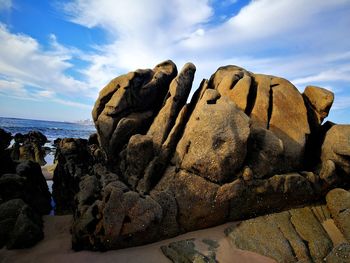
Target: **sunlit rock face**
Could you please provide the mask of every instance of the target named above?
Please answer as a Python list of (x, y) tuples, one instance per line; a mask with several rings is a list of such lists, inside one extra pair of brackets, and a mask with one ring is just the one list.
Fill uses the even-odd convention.
[[(221, 67), (207, 80), (203, 80), (189, 100), (196, 68), (192, 63), (185, 64), (179, 73), (173, 61), (164, 61), (153, 69), (139, 70), (113, 79), (100, 93), (92, 113), (97, 130), (98, 142), (89, 143), (73, 148), (78, 142), (72, 143), (72, 150), (59, 151), (57, 171), (54, 177), (67, 179), (57, 180), (61, 184), (69, 181), (70, 173), (74, 175), (75, 184), (73, 205), (74, 219), (72, 231), (74, 249), (106, 250), (139, 245), (174, 236), (192, 230), (213, 226), (227, 221), (248, 218), (317, 200), (336, 185), (348, 183), (349, 154), (331, 146), (341, 144), (342, 137), (335, 134), (349, 132), (348, 126), (338, 128), (331, 123), (321, 124), (328, 113), (333, 100), (333, 94), (318, 87), (307, 88), (302, 95), (291, 82), (282, 78), (253, 73), (236, 66)], [(73, 157), (79, 154), (88, 157), (70, 162), (66, 151)]]

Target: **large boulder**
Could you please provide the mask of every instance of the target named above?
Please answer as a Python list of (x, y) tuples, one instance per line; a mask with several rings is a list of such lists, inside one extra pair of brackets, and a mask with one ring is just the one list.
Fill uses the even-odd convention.
[(34, 211), (21, 199), (13, 199), (0, 205), (0, 247), (5, 245), (9, 249), (26, 248), (30, 247), (34, 245), (43, 238), (42, 221), (40, 216)]
[(309, 117), (309, 121), (311, 125), (316, 126), (320, 125), (326, 117), (327, 117), (334, 100), (334, 96), (333, 92), (326, 90), (326, 89), (314, 86), (307, 86), (304, 91), (303, 94), (304, 99), (308, 108)]
[(20, 198), (22, 199), (35, 210), (38, 214), (48, 214), (51, 209), (51, 196), (48, 189), (45, 179), (41, 171), (40, 167), (37, 163), (30, 161), (25, 161), (18, 164), (16, 168), (16, 173), (10, 174), (3, 174), (0, 178), (0, 203), (6, 201), (13, 199)]
[[(221, 67), (209, 80), (203, 80), (187, 104), (196, 67), (190, 63), (186, 64), (177, 76), (176, 66), (170, 61), (165, 61), (152, 70), (138, 70), (116, 78), (102, 89), (93, 109), (93, 117), (98, 133), (88, 141), (73, 139), (62, 139), (57, 151), (57, 165), (54, 177), (54, 197), (57, 204), (56, 213), (73, 213), (74, 221), (72, 230), (73, 248), (99, 250), (114, 249), (144, 244), (193, 230), (212, 226), (229, 221), (239, 220), (288, 209), (295, 206), (319, 200), (330, 189), (339, 184), (349, 182), (346, 174), (348, 154), (340, 148), (344, 135), (338, 135), (333, 138), (331, 124), (327, 123), (313, 130), (310, 120), (310, 106), (306, 96), (319, 116), (324, 116), (330, 106), (329, 100), (322, 105), (321, 99), (312, 99), (312, 93), (320, 93), (319, 89), (311, 93), (309, 87), (303, 96), (289, 81), (278, 77), (253, 73), (236, 66)], [(318, 220), (310, 209), (285, 212), (281, 218), (270, 218), (265, 230), (281, 242), (268, 250), (282, 260), (281, 251), (288, 253), (287, 259), (318, 261), (329, 253), (332, 247)], [(314, 160), (323, 159), (306, 167), (309, 158), (304, 154), (308, 144), (312, 146), (307, 153), (315, 155)], [(324, 145), (332, 145), (329, 149), (325, 146), (321, 157), (320, 146), (328, 129)], [(259, 222), (256, 229), (265, 226), (265, 222)], [(318, 148), (307, 141), (311, 137)]]
[(321, 159), (323, 163), (329, 160), (334, 162), (337, 168), (338, 172), (346, 176), (350, 175), (350, 159), (349, 161), (350, 155), (350, 125), (335, 125), (329, 129), (329, 130), (326, 134), (322, 147)]
[[(256, 155), (261, 158), (255, 162), (258, 166), (268, 166), (272, 164), (262, 157), (264, 156), (268, 159), (276, 159), (277, 154), (283, 163), (283, 172), (289, 172), (301, 168), (303, 164), (307, 136), (310, 134), (310, 129), (307, 112), (302, 95), (298, 91), (295, 86), (285, 79), (273, 76), (258, 74), (254, 74), (236, 66), (220, 67), (211, 77), (209, 84), (209, 88), (216, 89), (221, 95), (230, 99), (250, 117), (253, 128), (263, 128), (272, 132), (283, 144), (279, 146), (275, 144), (270, 146), (275, 150), (268, 152), (263, 149)], [(259, 176), (264, 176), (268, 171), (271, 175), (280, 169), (273, 170), (267, 171), (262, 171)], [(252, 150), (260, 150), (256, 148)]]
[(242, 166), (247, 152), (247, 141), (250, 133), (249, 124), (249, 119), (235, 104), (225, 97), (221, 97), (217, 90), (207, 89), (197, 104), (187, 124), (183, 135), (177, 146), (175, 154), (175, 159), (176, 165), (182, 169), (189, 171), (204, 177), (213, 182), (220, 184), (231, 180)]
[(154, 69), (138, 70), (116, 78), (109, 83), (106, 87), (102, 89), (95, 104), (92, 114), (99, 137), (100, 144), (107, 154), (110, 159), (113, 159), (113, 155), (119, 152), (124, 144), (128, 142), (129, 139), (133, 134), (143, 132), (148, 129), (153, 116), (158, 112), (168, 91), (170, 82), (177, 75), (177, 69), (175, 64), (170, 60), (158, 64)]
[(60, 141), (56, 151), (56, 157), (57, 165), (54, 171), (53, 180), (53, 190), (52, 194), (55, 202), (55, 214), (72, 214), (75, 206), (74, 197), (79, 190), (79, 184), (82, 177), (88, 174), (89, 168), (93, 160), (88, 147), (87, 140), (83, 139), (65, 138)]

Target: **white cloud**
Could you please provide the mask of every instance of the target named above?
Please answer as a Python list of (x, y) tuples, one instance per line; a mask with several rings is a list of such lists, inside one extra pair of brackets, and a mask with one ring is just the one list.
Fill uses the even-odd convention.
[[(50, 36), (50, 49), (45, 51), (36, 40), (26, 35), (13, 34), (4, 26), (0, 24), (0, 71), (8, 81), (34, 86), (40, 90), (35, 95), (78, 107), (87, 108), (85, 104), (57, 99), (60, 94), (75, 96), (82, 94), (96, 98), (99, 89), (116, 76), (138, 68), (149, 68), (166, 59), (173, 59), (180, 69), (184, 63), (191, 61), (198, 67), (194, 87), (198, 86), (201, 78), (208, 78), (220, 65), (235, 64), (255, 72), (277, 75), (290, 79), (298, 86), (320, 82), (336, 91), (340, 89), (328, 83), (332, 81), (350, 82), (348, 63), (350, 56), (350, 38), (343, 37), (350, 27), (350, 17), (348, 13), (350, 2), (346, 0), (282, 0), (261, 0), (251, 1), (235, 15), (226, 13), (227, 18), (219, 22), (215, 20), (215, 5), (234, 5), (236, 0), (226, 0), (219, 3), (212, 0), (175, 0), (171, 1), (151, 0), (116, 1), (112, 0), (74, 0), (66, 4), (62, 4), (62, 8), (70, 21), (89, 28), (98, 27), (107, 32), (108, 43), (94, 47), (92, 53), (84, 54), (79, 50), (61, 45), (54, 34)], [(71, 60), (74, 56), (89, 62), (88, 66), (79, 71), (86, 78), (81, 82), (65, 72), (73, 67)]]
[[(69, 60), (72, 59), (73, 55), (80, 52), (75, 49), (70, 49), (63, 46), (58, 43), (54, 35), (50, 35), (50, 48), (46, 51), (35, 39), (23, 34), (12, 34), (5, 25), (0, 24), (0, 41), (1, 45), (0, 52), (0, 76), (8, 82), (6, 84), (2, 79), (3, 85), (10, 84), (6, 90), (2, 88), (2, 94), (7, 95), (30, 99), (53, 99), (58, 95), (62, 95), (68, 97), (72, 100), (86, 96), (91, 96), (97, 92), (97, 90), (91, 91), (94, 89), (83, 82), (75, 79), (70, 75), (66, 74), (65, 71), (73, 67)], [(19, 91), (23, 92), (19, 95)]]
[(0, 0), (0, 11), (6, 10), (10, 10), (11, 9), (13, 5), (12, 0)]
[(350, 82), (350, 70), (338, 69), (331, 69), (329, 70), (320, 72), (320, 73), (306, 77), (296, 79), (292, 81), (293, 83), (297, 85), (304, 84), (308, 84), (314, 82), (320, 82), (341, 81), (345, 81)]
[[(117, 75), (136, 68), (151, 67), (162, 60), (170, 58), (177, 62), (178, 66), (190, 60), (197, 64), (197, 78), (209, 77), (205, 73), (222, 65), (227, 61), (233, 64), (249, 59), (253, 69), (263, 63), (267, 68), (278, 69), (275, 74), (280, 73), (282, 68), (289, 70), (291, 66), (288, 56), (277, 54), (282, 48), (287, 54), (292, 52), (298, 59), (292, 58), (295, 71), (302, 66), (306, 71), (293, 74), (285, 70), (282, 74), (297, 79), (303, 76), (316, 74), (314, 62), (320, 60), (320, 51), (324, 56), (337, 50), (339, 55), (350, 46), (350, 39), (344, 38), (344, 34), (350, 26), (350, 17), (344, 14), (350, 3), (346, 0), (311, 0), (306, 2), (302, 0), (268, 0), (252, 1), (237, 14), (219, 25), (210, 23), (214, 12), (213, 1), (189, 0), (164, 1), (160, 0), (117, 1), (107, 0), (98, 1), (88, 0), (76, 0), (64, 6), (64, 10), (68, 13), (71, 21), (87, 27), (100, 27), (110, 34), (110, 43), (98, 47), (98, 52), (86, 58), (92, 64), (84, 72), (89, 78), (90, 85), (94, 83), (99, 86)], [(303, 59), (306, 55), (311, 58), (311, 62)], [(308, 69), (302, 64), (309, 64)], [(324, 71), (333, 69), (325, 67)], [(273, 64), (276, 60), (280, 65)], [(337, 22), (336, 28), (332, 23)], [(267, 54), (263, 58), (261, 54)], [(262, 68), (261, 72), (267, 71)]]

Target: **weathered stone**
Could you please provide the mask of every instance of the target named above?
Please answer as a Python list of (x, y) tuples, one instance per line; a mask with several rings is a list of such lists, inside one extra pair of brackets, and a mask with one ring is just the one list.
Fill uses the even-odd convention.
[(145, 135), (136, 134), (131, 137), (125, 151), (122, 155), (125, 155), (125, 159), (121, 166), (121, 172), (122, 172), (126, 182), (130, 185), (131, 189), (135, 190), (137, 185), (139, 181), (144, 175), (144, 171), (154, 156), (154, 150), (153, 141), (151, 136)]
[(208, 179), (213, 182), (220, 183), (230, 180), (241, 167), (245, 158), (247, 149), (246, 144), (249, 134), (249, 118), (228, 99), (219, 95), (217, 91), (208, 89), (199, 101), (190, 118), (186, 126), (183, 136), (179, 142), (176, 149), (175, 157), (176, 164), (183, 169), (193, 172)]
[(272, 78), (270, 83), (271, 91), (270, 107), (269, 116), (268, 129), (275, 133), (283, 142), (284, 148), (284, 166), (293, 169), (299, 169), (302, 167), (306, 142), (306, 138), (310, 131), (307, 117), (307, 113), (303, 98), (296, 88), (287, 80), (280, 78)]
[(215, 255), (207, 256), (203, 254), (196, 250), (195, 245), (192, 239), (187, 239), (189, 240), (184, 240), (173, 242), (166, 246), (161, 246), (161, 249), (164, 255), (169, 258), (172, 262), (177, 263), (194, 263), (192, 262), (201, 263), (216, 263)]
[(329, 209), (335, 222), (338, 227), (342, 232), (346, 239), (350, 242), (350, 192), (346, 191), (347, 190), (337, 188), (330, 191), (326, 196), (327, 206)]
[(17, 133), (14, 137), (15, 142), (11, 149), (11, 157), (15, 160), (30, 160), (38, 163), (45, 166), (46, 162), (44, 159), (46, 152), (43, 146), (47, 141), (47, 137), (40, 132), (36, 131), (31, 131), (26, 134)]
[[(168, 90), (171, 80), (176, 76), (177, 72), (176, 65), (171, 61), (166, 61), (156, 66), (153, 70), (138, 70), (116, 78), (112, 81), (103, 89), (102, 89), (96, 102), (92, 113), (99, 137), (100, 144), (107, 154), (109, 158), (113, 158), (113, 155), (119, 152), (121, 145), (125, 144), (132, 135), (140, 131), (140, 129), (150, 126), (150, 115), (157, 113)], [(124, 118), (127, 123), (122, 126), (118, 123)], [(147, 116), (139, 112), (148, 112)], [(123, 132), (128, 132), (126, 136)], [(127, 131), (132, 128), (131, 132)], [(133, 117), (128, 115), (133, 114)], [(118, 136), (124, 136), (121, 138)]]
[(348, 176), (350, 173), (350, 160), (349, 162), (350, 154), (350, 125), (335, 125), (327, 131), (322, 147), (321, 159), (323, 163), (328, 160), (332, 160), (335, 164), (338, 172), (344, 174), (344, 176)]
[(350, 262), (350, 244), (348, 243), (343, 243), (339, 245), (333, 248), (333, 249), (327, 257), (326, 256), (325, 262), (328, 263), (346, 263)]
[(251, 130), (250, 136), (248, 140), (248, 149), (247, 153), (246, 164), (252, 169), (253, 177), (256, 178), (261, 178), (267, 175), (271, 175), (282, 172), (285, 168), (289, 169), (289, 167), (284, 167), (283, 159), (284, 157), (284, 149), (283, 142), (272, 132), (264, 128), (258, 127), (252, 127)]
[(54, 171), (53, 182), (53, 198), (55, 202), (55, 214), (72, 214), (75, 206), (74, 197), (79, 190), (79, 184), (82, 177), (88, 174), (89, 167), (92, 163), (92, 158), (89, 152), (89, 149), (87, 144), (87, 140), (81, 139), (66, 138), (61, 140), (58, 147), (57, 146), (56, 155), (57, 165)]
[(196, 68), (192, 63), (186, 63), (183, 68), (176, 78), (172, 80), (167, 97), (168, 97), (160, 111), (154, 120), (147, 133), (152, 139), (156, 147), (159, 147), (167, 139), (168, 135), (172, 128), (174, 124), (180, 110), (185, 104), (191, 89), (194, 76)]
[(219, 92), (221, 96), (225, 96), (231, 100), (243, 111), (245, 111), (249, 102), (248, 96), (250, 91), (251, 82), (252, 82), (251, 74), (242, 68), (235, 66), (227, 66), (223, 67), (220, 67), (211, 77), (209, 81), (209, 88), (215, 89)]
[[(322, 226), (310, 208), (300, 208), (260, 217), (241, 222), (225, 230), (225, 232), (234, 246), (241, 249), (253, 251), (272, 258), (279, 262), (323, 262), (324, 259), (332, 249), (332, 243)], [(268, 241), (265, 237), (269, 237)]]
[[(230, 241), (234, 246), (244, 250), (248, 250), (273, 258), (279, 262), (297, 262), (291, 245), (273, 220), (267, 220), (268, 216), (266, 217), (260, 217), (253, 219), (245, 221), (241, 223), (226, 230)], [(271, 242), (266, 242), (267, 236)], [(274, 219), (277, 216), (273, 216)]]
[(329, 254), (332, 249), (332, 242), (322, 226), (313, 213), (310, 208), (302, 208), (300, 209), (294, 209), (290, 210), (291, 217), (291, 221), (300, 237), (307, 243), (310, 254), (312, 258), (315, 262), (321, 262)]
[(314, 86), (307, 86), (304, 91), (303, 96), (307, 106), (308, 106), (309, 121), (311, 125), (316, 126), (320, 125), (326, 117), (327, 117), (334, 100), (334, 93), (323, 88), (318, 87)]
[(187, 172), (183, 170), (176, 172), (174, 167), (169, 167), (155, 189), (159, 191), (168, 189), (169, 191), (173, 192), (178, 205), (178, 215), (177, 220), (181, 227), (186, 231), (208, 227), (218, 223), (223, 222), (227, 212), (228, 206), (228, 202), (221, 202), (223, 203), (216, 202), (216, 194), (219, 188), (216, 184), (212, 183), (201, 177), (192, 173)]

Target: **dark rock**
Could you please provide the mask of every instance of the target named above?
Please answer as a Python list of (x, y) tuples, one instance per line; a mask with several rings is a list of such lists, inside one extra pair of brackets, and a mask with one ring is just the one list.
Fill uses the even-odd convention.
[(246, 163), (252, 170), (253, 178), (262, 178), (268, 175), (273, 175), (281, 172), (285, 169), (283, 161), (284, 155), (284, 148), (282, 140), (277, 137), (273, 132), (264, 128), (258, 127), (252, 127), (250, 135), (248, 142), (248, 147)]
[(88, 170), (92, 163), (92, 158), (87, 144), (87, 140), (81, 139), (66, 138), (61, 140), (56, 152), (56, 159), (58, 163), (54, 171), (53, 182), (53, 192), (52, 194), (56, 205), (55, 210), (55, 214), (72, 214), (75, 206), (74, 197), (79, 190), (79, 184), (82, 177), (88, 174)]
[(6, 173), (14, 173), (15, 168), (15, 164), (11, 158), (11, 154), (9, 149), (7, 149), (9, 146), (12, 139), (12, 138), (11, 134), (0, 128), (0, 175)]
[(5, 244), (8, 249), (25, 248), (30, 247), (34, 245), (43, 238), (42, 223), (41, 217), (34, 211), (25, 203), (20, 199), (13, 199), (0, 205), (0, 233), (3, 233), (0, 237), (0, 248)]
[(8, 148), (12, 139), (11, 133), (4, 131), (6, 130), (0, 129), (0, 152), (1, 152)]
[(88, 144), (90, 145), (94, 144), (99, 145), (98, 138), (98, 134), (96, 133), (94, 133), (90, 135), (88, 139)]
[(48, 189), (45, 179), (41, 171), (40, 167), (37, 163), (30, 161), (25, 161), (19, 163), (16, 168), (16, 174), (5, 174), (0, 177), (0, 203), (6, 201), (17, 198), (21, 198), (37, 212), (40, 214), (48, 214), (51, 209), (51, 196)]

